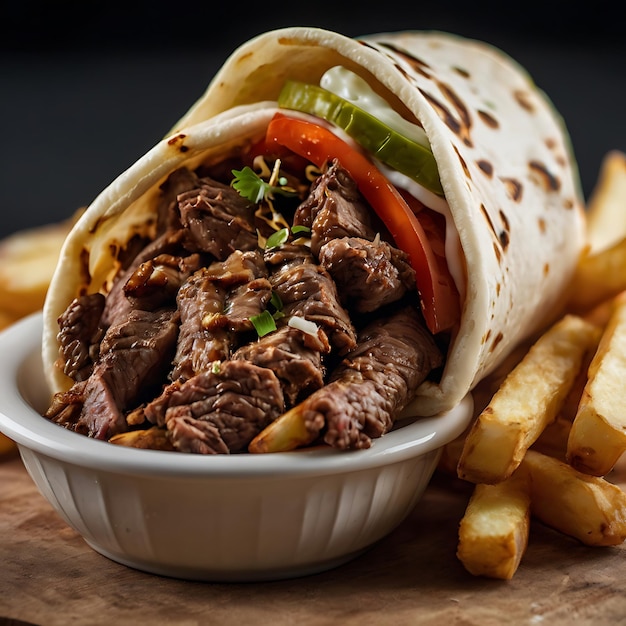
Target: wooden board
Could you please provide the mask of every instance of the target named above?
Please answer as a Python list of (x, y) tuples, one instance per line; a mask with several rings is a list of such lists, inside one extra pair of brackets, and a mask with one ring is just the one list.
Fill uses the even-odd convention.
[(356, 560), (328, 572), (294, 580), (253, 584), (210, 584), (169, 579), (139, 572), (113, 562), (93, 551), (76, 532), (68, 528), (35, 488), (18, 457), (0, 460), (0, 626), (10, 618), (44, 626), (131, 624), (138, 626), (166, 623), (176, 625), (255, 623), (275, 626), (336, 624), (365, 626), (386, 624), (431, 626), (525, 624), (622, 624), (626, 615), (626, 548), (588, 548), (535, 522), (532, 527), (529, 548), (514, 579), (507, 582), (476, 578), (466, 572), (455, 556), (457, 527), (469, 494), (468, 485), (437, 474), (421, 502), (399, 529)]

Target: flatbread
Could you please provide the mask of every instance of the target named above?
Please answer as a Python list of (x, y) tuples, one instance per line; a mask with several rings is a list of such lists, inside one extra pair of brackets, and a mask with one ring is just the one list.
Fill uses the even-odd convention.
[(464, 255), (467, 281), (460, 328), (453, 336), (440, 384), (423, 383), (413, 406), (417, 414), (433, 414), (453, 407), (483, 377), (493, 370), (517, 344), (549, 323), (561, 310), (564, 294), (585, 241), (584, 215), (581, 188), (567, 130), (551, 102), (514, 60), (487, 44), (444, 33), (416, 31), (375, 35), (354, 39), (326, 30), (302, 27), (268, 32), (244, 44), (225, 62), (204, 93), (162, 141), (99, 196), (67, 240), (45, 307), (44, 360), (53, 390), (68, 386), (53, 363), (57, 358), (56, 319), (78, 292), (100, 290), (115, 266), (110, 251), (128, 239), (132, 230), (149, 231), (151, 206), (158, 186), (171, 171), (182, 164), (212, 157), (262, 131), (273, 112), (273, 103), (286, 79), (317, 83), (327, 69), (340, 64), (362, 76), (406, 118), (419, 121), (428, 136)]

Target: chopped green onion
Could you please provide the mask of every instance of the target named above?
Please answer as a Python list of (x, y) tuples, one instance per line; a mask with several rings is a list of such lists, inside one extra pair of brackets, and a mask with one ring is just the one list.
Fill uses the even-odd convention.
[(266, 310), (259, 314), (249, 318), (255, 329), (259, 337), (262, 337), (276, 330), (276, 325), (275, 320), (271, 313)]
[(266, 241), (265, 245), (266, 249), (270, 249), (281, 245), (287, 241), (289, 236), (289, 228), (282, 228), (269, 236)]
[(291, 230), (294, 235), (301, 234), (309, 234), (311, 231), (310, 227), (309, 227), (302, 225), (294, 225), (291, 229)]
[(289, 318), (288, 325), (291, 327), (299, 330), (305, 333), (313, 336), (317, 336), (318, 331), (318, 327), (315, 323), (300, 316), (295, 315)]
[(281, 312), (283, 308), (283, 304), (278, 293), (274, 291), (272, 291), (270, 300), (270, 304), (273, 306), (276, 311), (277, 312)]

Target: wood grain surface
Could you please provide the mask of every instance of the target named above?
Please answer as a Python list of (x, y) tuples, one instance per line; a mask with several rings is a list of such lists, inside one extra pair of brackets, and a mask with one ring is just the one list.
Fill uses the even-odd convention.
[(532, 526), (528, 550), (513, 580), (506, 582), (474, 577), (467, 573), (455, 556), (457, 527), (469, 495), (467, 484), (436, 474), (422, 501), (399, 528), (360, 557), (334, 570), (302, 578), (275, 582), (236, 584), (197, 583), (149, 575), (117, 564), (93, 551), (74, 530), (70, 529), (38, 492), (17, 455), (0, 459), (0, 624), (24, 622), (43, 626), (132, 624), (138, 626), (151, 624), (190, 625), (234, 624), (311, 625), (337, 624), (365, 626), (386, 624), (431, 626), (525, 624), (591, 624), (595, 626), (626, 623), (626, 548), (588, 548), (535, 522)]

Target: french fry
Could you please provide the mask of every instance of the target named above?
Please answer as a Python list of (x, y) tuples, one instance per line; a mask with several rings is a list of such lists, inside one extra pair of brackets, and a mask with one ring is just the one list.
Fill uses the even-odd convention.
[(78, 214), (65, 221), (19, 231), (7, 237), (0, 242), (0, 309), (7, 320), (15, 320), (38, 310), (42, 307), (52, 275), (57, 263), (61, 247)]
[[(511, 579), (517, 570), (528, 543), (530, 511), (530, 491), (529, 476), (525, 470), (518, 470), (508, 479), (496, 485), (475, 485), (459, 527), (457, 550), (457, 556), (467, 570), (474, 575), (507, 580)], [(444, 447), (438, 465), (437, 470), (451, 476), (456, 476), (456, 468), (467, 432), (463, 433)]]
[[(604, 301), (613, 297), (626, 288), (626, 236), (613, 244), (609, 247), (594, 254), (583, 254), (580, 260), (572, 282), (571, 294), (568, 304), (568, 310), (574, 313), (581, 314), (585, 313)], [(624, 212), (626, 215), (626, 197), (624, 203)]]
[(580, 314), (594, 307), (601, 302), (626, 289), (626, 154), (614, 149), (606, 154), (602, 163), (597, 183), (589, 199), (587, 210), (587, 234), (588, 246), (581, 256), (579, 263), (571, 284), (569, 301), (567, 311)]
[(597, 350), (597, 345), (593, 342), (588, 348), (583, 356), (582, 364), (579, 372), (563, 403), (559, 412), (554, 421), (546, 426), (537, 439), (532, 448), (538, 451), (561, 460), (566, 460), (567, 444), (571, 426), (577, 412), (584, 388), (587, 382), (587, 374), (590, 363)]
[(616, 298), (612, 315), (602, 337), (596, 354), (589, 367), (588, 378), (568, 439), (566, 459), (571, 465), (580, 471), (598, 476), (606, 475), (612, 468), (626, 449), (626, 292)]
[(587, 204), (587, 234), (592, 254), (610, 247), (626, 237), (626, 154), (618, 150), (613, 150), (606, 153), (601, 165), (598, 179)]
[(457, 549), (457, 556), (467, 570), (474, 575), (509, 580), (513, 577), (527, 548), (530, 522), (530, 483), (529, 476), (523, 467), (519, 469), (509, 478), (495, 485), (476, 484), (459, 527), (459, 537)]
[(494, 395), (491, 401), (475, 421), (466, 439), (457, 470), (460, 478), (476, 483), (495, 484), (509, 477), (519, 465), (526, 451), (536, 440), (548, 424), (554, 421), (566, 398), (580, 369), (585, 352), (598, 343), (600, 329), (576, 316), (566, 315), (541, 336), (533, 345), (525, 356), (506, 378)]
[(626, 539), (626, 493), (618, 486), (602, 478), (581, 473), (566, 463), (530, 449), (525, 455), (522, 466), (526, 468), (531, 478), (531, 514), (545, 524), (590, 546), (603, 546), (618, 545)]
[(302, 411), (301, 405), (297, 405), (272, 422), (253, 439), (247, 448), (250, 453), (261, 453), (289, 451), (312, 443), (317, 437), (318, 433), (310, 433), (306, 427)]

